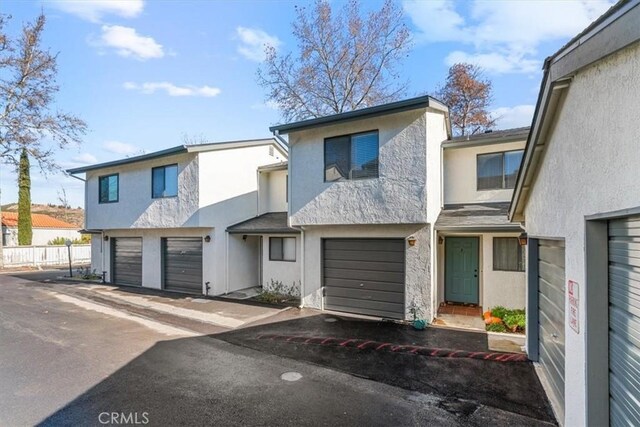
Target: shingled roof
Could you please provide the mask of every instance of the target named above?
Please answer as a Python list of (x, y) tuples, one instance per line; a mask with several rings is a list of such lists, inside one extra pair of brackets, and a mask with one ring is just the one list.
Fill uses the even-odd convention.
[[(78, 229), (79, 227), (61, 220), (52, 217), (48, 215), (35, 213), (31, 215), (32, 219), (32, 228), (70, 229)], [(3, 226), (10, 227), (18, 227), (18, 212), (2, 212), (2, 217), (1, 221)]]

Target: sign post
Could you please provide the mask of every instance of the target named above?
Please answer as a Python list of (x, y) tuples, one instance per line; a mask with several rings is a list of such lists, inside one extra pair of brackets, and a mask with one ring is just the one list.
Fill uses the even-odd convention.
[(69, 239), (68, 238), (65, 242), (66, 247), (67, 245), (68, 251), (69, 270), (70, 276), (68, 277), (73, 277), (72, 270), (71, 250), (72, 241)]

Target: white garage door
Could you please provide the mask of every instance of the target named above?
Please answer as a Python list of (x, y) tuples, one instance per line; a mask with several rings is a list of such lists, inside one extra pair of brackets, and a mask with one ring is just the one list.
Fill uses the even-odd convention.
[(640, 426), (640, 216), (609, 221), (609, 376), (610, 422), (612, 426)]
[(564, 418), (564, 405), (565, 343), (565, 250), (563, 241), (539, 240), (539, 259), (538, 263), (539, 281), (539, 361), (551, 386), (551, 392), (548, 396), (554, 401), (559, 420)]

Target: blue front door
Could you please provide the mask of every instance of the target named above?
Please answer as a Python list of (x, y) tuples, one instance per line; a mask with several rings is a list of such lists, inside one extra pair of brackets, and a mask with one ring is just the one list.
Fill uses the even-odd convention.
[(464, 303), (478, 304), (479, 300), (479, 287), (478, 274), (479, 254), (478, 249), (479, 247), (478, 238), (474, 237), (447, 237), (445, 241), (445, 297), (446, 301)]

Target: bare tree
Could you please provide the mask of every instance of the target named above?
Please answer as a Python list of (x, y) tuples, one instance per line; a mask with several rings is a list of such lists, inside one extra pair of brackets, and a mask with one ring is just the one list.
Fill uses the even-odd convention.
[(296, 7), (297, 19), (292, 23), (294, 35), (298, 41), (299, 52), (281, 54), (272, 46), (266, 46), (266, 59), (258, 74), (258, 81), (267, 91), (267, 100), (276, 103), (284, 119), (288, 121), (319, 117), (330, 114), (354, 110), (396, 100), (405, 93), (407, 84), (400, 79), (397, 69), (400, 62), (407, 56), (411, 43), (410, 33), (406, 27), (401, 3), (391, 0), (386, 0), (381, 9), (372, 11), (363, 17), (358, 0), (351, 0), (336, 14), (328, 0), (317, 0), (311, 8)]
[(60, 190), (57, 192), (58, 200), (61, 204), (64, 210), (64, 217), (66, 222), (69, 222), (69, 210), (71, 207), (68, 201), (66, 190), (62, 185)]
[(488, 109), (492, 101), (492, 82), (483, 77), (483, 71), (479, 66), (466, 63), (458, 63), (450, 67), (446, 82), (437, 92), (437, 97), (449, 107), (452, 127), (456, 135), (472, 135), (484, 130), (488, 130), (494, 127), (496, 119), (492, 118)]
[(12, 40), (4, 31), (8, 16), (0, 16), (0, 162), (18, 167), (21, 153), (24, 148), (30, 158), (34, 158), (44, 173), (59, 169), (52, 155), (56, 149), (81, 142), (81, 136), (87, 131), (85, 122), (73, 115), (55, 110), (52, 105), (59, 87), (56, 83), (57, 67), (57, 56), (42, 48), (41, 43), (46, 20), (42, 13), (34, 22), (24, 24), (20, 35)]

